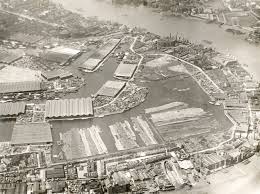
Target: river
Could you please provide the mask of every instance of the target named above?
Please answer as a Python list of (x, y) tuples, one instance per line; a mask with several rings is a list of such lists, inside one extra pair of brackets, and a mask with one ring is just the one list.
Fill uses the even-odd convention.
[[(135, 26), (144, 28), (151, 32), (164, 36), (177, 33), (194, 42), (200, 42), (206, 39), (213, 42), (213, 46), (219, 51), (225, 53), (229, 53), (237, 58), (240, 63), (248, 65), (249, 72), (253, 74), (255, 79), (260, 80), (260, 68), (258, 68), (258, 64), (260, 61), (260, 50), (258, 46), (249, 43), (244, 40), (241, 37), (232, 35), (216, 25), (212, 24), (206, 24), (205, 22), (195, 19), (191, 19), (168, 17), (163, 18), (159, 13), (155, 13), (150, 9), (142, 6), (138, 7), (124, 6), (114, 6), (110, 0), (55, 0), (55, 2), (61, 3), (65, 8), (79, 13), (87, 17), (90, 16), (96, 16), (100, 19), (113, 21), (133, 27)], [(199, 194), (203, 193), (214, 194), (223, 194), (244, 193), (253, 194), (260, 193), (259, 181), (260, 171), (252, 168), (254, 170), (247, 170), (251, 168), (248, 166), (242, 170), (238, 167), (236, 167), (243, 175), (242, 177), (238, 176), (233, 179), (228, 180), (223, 179), (225, 183), (217, 183), (213, 181), (211, 185), (212, 188), (202, 187), (199, 190), (174, 192), (168, 192), (177, 194), (190, 193), (194, 193)], [(234, 175), (234, 172), (230, 172), (227, 177)], [(219, 178), (216, 180), (221, 181), (223, 177)], [(254, 164), (255, 168), (260, 165)], [(234, 185), (231, 190), (230, 185)], [(259, 158), (255, 161), (260, 162)], [(113, 120), (111, 117), (107, 117), (107, 119), (111, 118)]]
[(87, 17), (92, 16), (96, 16), (100, 19), (113, 21), (133, 27), (135, 26), (144, 28), (151, 32), (164, 36), (171, 34), (178, 34), (183, 36), (194, 42), (200, 42), (206, 39), (213, 42), (212, 46), (222, 53), (229, 53), (237, 58), (240, 63), (248, 65), (249, 72), (253, 74), (255, 79), (260, 80), (260, 68), (258, 68), (260, 60), (260, 47), (246, 42), (243, 38), (227, 32), (223, 29), (214, 24), (207, 24), (204, 22), (197, 19), (190, 19), (175, 17), (162, 17), (159, 13), (155, 13), (153, 10), (143, 6), (135, 7), (124, 5), (115, 5), (109, 0), (55, 0), (55, 2), (62, 4), (65, 8), (79, 13)]

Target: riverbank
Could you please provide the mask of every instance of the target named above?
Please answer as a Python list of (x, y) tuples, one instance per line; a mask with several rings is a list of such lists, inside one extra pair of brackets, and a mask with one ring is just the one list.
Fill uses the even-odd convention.
[[(98, 2), (91, 0), (84, 1), (78, 0), (74, 1), (70, 0), (63, 1), (59, 0), (57, 2), (62, 4), (65, 8), (78, 13), (86, 17), (96, 16), (102, 20), (109, 20), (123, 24), (134, 28), (135, 26), (147, 29), (147, 31), (155, 33), (164, 36), (169, 36), (170, 32), (173, 35), (178, 34), (196, 43), (201, 43), (207, 36), (207, 40), (212, 42), (212, 47), (223, 53), (229, 53), (237, 58), (240, 63), (248, 65), (248, 70), (254, 75), (255, 79), (260, 80), (260, 70), (258, 67), (258, 63), (260, 60), (259, 51), (259, 47), (253, 44), (248, 43), (242, 38), (231, 34), (214, 24), (207, 24), (203, 21), (196, 19), (188, 19), (176, 17), (167, 17), (161, 20), (161, 14), (155, 13), (150, 9), (142, 6), (138, 7), (124, 6), (115, 6), (110, 3), (112, 2)], [(99, 12), (95, 12), (94, 10), (100, 10)], [(82, 10), (78, 11), (79, 7)]]

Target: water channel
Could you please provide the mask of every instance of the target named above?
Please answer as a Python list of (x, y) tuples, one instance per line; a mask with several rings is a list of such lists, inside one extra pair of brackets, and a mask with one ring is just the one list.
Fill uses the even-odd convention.
[(212, 46), (222, 53), (229, 53), (234, 56), (243, 64), (248, 65), (248, 70), (253, 74), (256, 79), (260, 80), (260, 68), (258, 68), (260, 64), (260, 47), (245, 41), (244, 38), (232, 34), (227, 32), (216, 24), (208, 24), (201, 20), (189, 18), (171, 17), (162, 17), (162, 15), (153, 11), (153, 10), (143, 6), (136, 7), (125, 5), (114, 5), (111, 0), (55, 0), (55, 2), (62, 4), (65, 8), (79, 13), (87, 17), (97, 16), (99, 19), (113, 21), (133, 27), (135, 26), (144, 28), (151, 32), (164, 36), (168, 36), (170, 33), (174, 34), (178, 34), (183, 36), (194, 42), (200, 42), (206, 39), (213, 42)]

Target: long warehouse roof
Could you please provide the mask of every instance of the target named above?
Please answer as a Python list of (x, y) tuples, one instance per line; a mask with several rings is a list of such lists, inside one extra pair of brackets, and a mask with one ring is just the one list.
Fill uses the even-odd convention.
[(52, 138), (51, 127), (49, 123), (31, 123), (29, 124), (15, 124), (14, 127), (12, 135), (11, 142), (12, 145), (29, 144), (49, 143), (53, 142), (52, 141)]
[(72, 99), (54, 100), (50, 100), (46, 102), (46, 112), (45, 117), (48, 118), (66, 117), (85, 116), (89, 116), (93, 115), (93, 110), (92, 99), (90, 98), (81, 98), (79, 99)]
[(23, 102), (17, 102), (15, 103), (1, 103), (0, 106), (0, 116), (17, 115), (20, 113), (24, 113), (25, 112), (25, 108), (26, 104)]
[(114, 74), (115, 76), (122, 77), (131, 78), (134, 72), (137, 67), (137, 65), (135, 64), (130, 64), (120, 63)]
[(42, 90), (42, 86), (41, 82), (37, 81), (26, 81), (22, 82), (16, 82), (0, 83), (0, 93), (7, 93), (20, 92), (33, 91), (37, 91)]

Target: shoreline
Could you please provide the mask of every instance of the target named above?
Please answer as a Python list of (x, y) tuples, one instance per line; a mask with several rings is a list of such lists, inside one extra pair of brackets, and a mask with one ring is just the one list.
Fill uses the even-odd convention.
[[(244, 59), (248, 57), (244, 57), (239, 51), (239, 54), (234, 53), (233, 51), (237, 52), (237, 49), (233, 49), (226, 47), (223, 48), (221, 44), (216, 44), (217, 41), (213, 39), (209, 38), (210, 41), (213, 42), (212, 45), (208, 45), (202, 42), (204, 41), (202, 40), (198, 42), (196, 41), (201, 39), (195, 39), (186, 35), (185, 34), (187, 33), (181, 32), (182, 28), (179, 32), (180, 34), (184, 34), (184, 36), (185, 37), (194, 43), (200, 43), (213, 48), (217, 47), (217, 50), (221, 51), (222, 52), (226, 52), (227, 48), (229, 49), (227, 50), (232, 50), (231, 54), (236, 56), (240, 56), (238, 60), (241, 64), (247, 64), (247, 66), (246, 70), (250, 72), (250, 74), (254, 75), (255, 79), (259, 81), (260, 81), (260, 76), (256, 74), (256, 67), (258, 62), (256, 62), (256, 58), (252, 58), (252, 62), (250, 62), (251, 60), (250, 58), (246, 59)], [(64, 3), (64, 5), (61, 1), (56, 4), (61, 4), (66, 8), (67, 8), (72, 12), (76, 13), (86, 18), (92, 17), (85, 14), (84, 15), (84, 11), (79, 11), (74, 7), (70, 7)], [(242, 42), (243, 42), (243, 44), (249, 47), (254, 47), (253, 50), (259, 49), (256, 47), (260, 47), (257, 45), (253, 45), (246, 41), (242, 38), (237, 37), (233, 39), (235, 40), (237, 39)], [(186, 17), (185, 18), (181, 17), (181, 20), (186, 21), (192, 20), (197, 21), (208, 26), (213, 26), (205, 23), (205, 22), (198, 18)], [(222, 34), (226, 36), (224, 37), (235, 36), (227, 32), (223, 29), (219, 28), (223, 32)], [(158, 34), (158, 32), (153, 32), (155, 31), (147, 28), (149, 27), (142, 25), (139, 27), (143, 28), (147, 30), (156, 34)], [(108, 18), (106, 19), (100, 16), (96, 15), (95, 17), (97, 17), (99, 21), (104, 21), (110, 19)], [(174, 23), (176, 19), (177, 21), (179, 17), (170, 16), (165, 17), (168, 18), (172, 18)], [(122, 21), (118, 21), (113, 18), (112, 20), (117, 23), (124, 24)], [(136, 24), (127, 24), (125, 25), (132, 26), (138, 26), (140, 25)], [(152, 8), (146, 7), (143, 8), (145, 9), (152, 10)], [(159, 13), (157, 17), (162, 17)], [(166, 35), (162, 35), (159, 32), (160, 36), (164, 36)], [(124, 6), (125, 9), (128, 6)], [(129, 19), (131, 19), (129, 15)], [(257, 56), (259, 56), (258, 53)], [(167, 22), (168, 23), (171, 21)], [(218, 25), (213, 25), (216, 26)], [(218, 28), (220, 27), (215, 27)], [(248, 62), (249, 59), (249, 64)]]
[[(116, 183), (116, 179), (112, 175), (121, 172), (130, 172), (129, 169), (137, 170), (135, 165), (131, 167), (130, 158), (136, 158), (139, 162), (150, 166), (144, 166), (150, 168), (155, 167), (152, 165), (156, 165), (164, 163), (164, 173), (166, 179), (170, 182), (172, 182), (172, 186), (177, 190), (170, 192), (180, 192), (184, 191), (183, 188), (179, 190), (179, 183), (178, 178), (182, 186), (183, 186), (187, 183), (188, 186), (200, 186), (199, 182), (193, 182), (196, 175), (199, 176), (199, 181), (203, 183), (203, 176), (207, 177), (211, 177), (213, 179), (225, 169), (229, 166), (235, 165), (237, 169), (239, 165), (243, 165), (242, 162), (247, 160), (251, 160), (251, 156), (245, 151), (240, 148), (244, 148), (244, 144), (239, 148), (239, 153), (241, 154), (241, 161), (231, 161), (229, 165), (226, 163), (228, 159), (221, 159), (221, 164), (214, 164), (213, 170), (210, 166), (203, 166), (204, 164), (201, 159), (208, 157), (212, 154), (219, 154), (228, 155), (233, 159), (233, 155), (230, 154), (229, 151), (224, 149), (224, 145), (233, 140), (236, 134), (235, 131), (239, 122), (230, 115), (228, 114), (228, 110), (221, 106), (221, 107), (217, 108), (210, 105), (208, 103), (205, 99), (209, 99), (212, 100), (212, 96), (214, 100), (218, 99), (220, 103), (222, 103), (224, 106), (227, 99), (233, 99), (229, 96), (228, 97), (224, 97), (224, 101), (219, 99), (223, 99), (223, 97), (214, 97), (212, 94), (217, 93), (224, 94), (225, 91), (229, 94), (232, 92), (236, 94), (236, 95), (240, 95), (240, 92), (236, 91), (237, 87), (233, 86), (229, 88), (224, 87), (218, 81), (222, 82), (221, 73), (219, 77), (212, 76), (207, 69), (208, 65), (212, 66), (216, 63), (210, 63), (205, 60), (205, 66), (201, 65), (195, 60), (194, 61), (187, 57), (183, 59), (175, 56), (184, 56), (182, 55), (178, 55), (179, 50), (174, 50), (175, 54), (170, 55), (168, 54), (153, 54), (156, 55), (165, 55), (169, 56), (177, 61), (184, 66), (184, 70), (186, 67), (187, 74), (190, 80), (183, 81), (183, 79), (180, 81), (155, 84), (148, 84), (146, 88), (135, 82), (133, 83), (136, 87), (131, 87), (121, 96), (124, 90), (121, 90), (117, 96), (109, 103), (107, 98), (103, 101), (108, 103), (100, 107), (94, 108), (94, 116), (90, 118), (100, 118), (110, 115), (108, 116), (119, 114), (121, 115), (118, 117), (114, 116), (115, 120), (111, 119), (112, 117), (107, 118), (103, 120), (99, 119), (99, 121), (93, 119), (90, 123), (79, 121), (70, 122), (70, 120), (77, 120), (70, 118), (67, 121), (69, 123), (63, 122), (59, 122), (59, 120), (66, 121), (65, 119), (60, 119), (55, 123), (56, 120), (50, 120), (50, 124), (53, 121), (53, 129), (57, 131), (52, 133), (53, 142), (51, 150), (45, 151), (41, 150), (45, 155), (45, 157), (51, 157), (46, 159), (45, 164), (44, 169), (49, 167), (55, 166), (60, 164), (65, 166), (62, 168), (69, 167), (74, 167), (80, 163), (86, 162), (91, 162), (98, 165), (100, 161), (104, 162), (104, 177), (99, 175), (97, 180), (109, 177), (110, 178), (105, 180)], [(202, 109), (208, 110), (206, 111), (213, 114), (209, 115), (217, 122), (223, 121), (223, 124), (218, 126), (210, 122), (212, 120), (206, 120), (212, 125), (202, 125), (205, 123), (198, 123), (198, 126), (192, 125), (190, 130), (196, 135), (191, 135), (189, 131), (184, 128), (187, 127), (188, 130), (190, 126), (177, 126), (178, 130), (183, 129), (180, 137), (177, 137), (178, 133), (172, 133), (173, 135), (168, 136), (173, 139), (174, 136), (179, 138), (169, 141), (167, 141), (163, 135), (159, 132), (159, 128), (155, 127), (155, 121), (152, 125), (151, 130), (152, 135), (158, 135), (162, 141), (157, 141), (157, 144), (146, 144), (144, 140), (142, 144), (138, 142), (136, 138), (134, 141), (138, 146), (134, 148), (126, 145), (125, 150), (118, 149), (116, 139), (119, 139), (121, 134), (116, 138), (114, 136), (113, 132), (109, 133), (106, 129), (111, 126), (109, 122), (115, 123), (116, 122), (122, 122), (120, 119), (127, 123), (129, 118), (136, 117), (131, 113), (136, 113), (143, 116), (147, 122), (149, 128), (149, 119), (141, 112), (145, 106), (138, 108), (137, 107), (138, 111), (124, 114), (120, 114), (126, 112), (142, 104), (144, 102), (149, 100), (149, 107), (151, 104), (154, 106), (158, 103), (155, 101), (159, 101), (159, 103), (165, 103), (168, 101), (174, 102), (178, 102), (178, 99), (183, 99), (183, 103), (187, 101), (189, 105), (194, 106), (194, 103)], [(79, 129), (87, 128), (88, 125), (93, 126), (97, 125), (101, 132), (100, 136), (96, 136), (90, 132), (90, 138), (88, 143), (91, 142), (97, 145), (95, 141), (95, 140), (99, 141), (100, 140), (104, 145), (107, 152), (99, 152), (98, 145), (96, 147), (98, 154), (89, 155), (93, 150), (82, 149), (82, 146), (84, 143), (83, 139), (81, 139), (80, 134), (74, 135), (71, 132), (69, 143), (65, 142), (60, 136), (60, 145), (58, 142), (57, 133), (61, 134), (61, 130), (66, 133), (66, 130)], [(239, 62), (239, 67), (232, 64), (225, 69), (220, 70), (224, 72), (228, 69), (231, 72), (225, 76), (231, 76), (236, 74), (231, 70), (237, 71), (241, 71), (241, 73), (236, 75), (238, 79), (231, 79), (230, 84), (231, 82), (240, 83), (244, 83), (244, 78), (248, 76), (245, 72), (251, 75), (250, 71), (249, 73)], [(139, 55), (140, 59), (131, 79), (126, 82), (131, 84), (131, 82), (137, 77), (136, 72), (138, 72), (139, 68), (143, 61), (146, 56), (146, 52), (136, 52), (134, 48), (135, 44), (139, 37), (144, 44), (144, 36), (138, 35), (138, 36), (131, 34), (131, 38), (135, 38), (133, 42), (129, 48), (134, 54)], [(214, 56), (215, 53), (205, 54), (204, 48), (198, 51), (193, 47), (190, 52), (191, 56), (202, 52), (202, 57), (206, 57), (206, 58)], [(245, 123), (249, 127), (253, 120), (252, 117), (252, 111), (250, 105), (250, 99), (245, 105), (249, 105), (247, 109), (248, 122)], [(209, 136), (204, 136), (203, 133), (194, 133), (194, 128), (196, 132), (196, 127), (199, 127), (199, 130), (204, 129), (208, 130), (210, 132)], [(187, 169), (180, 164), (184, 160), (190, 161), (193, 167)], [(66, 151), (64, 151), (63, 146), (67, 146), (71, 148), (67, 151), (76, 154), (73, 158), (72, 156), (67, 158)], [(240, 137), (238, 139), (244, 143), (252, 143), (248, 137), (244, 138)], [(148, 161), (140, 159), (144, 156), (149, 156), (153, 157), (153, 162)], [(170, 161), (172, 162), (170, 167), (174, 170), (167, 171), (165, 163)], [(257, 150), (253, 149), (253, 143), (248, 149), (250, 154), (255, 154)], [(198, 140), (204, 138), (210, 139), (202, 142), (197, 140), (194, 145), (192, 140), (193, 136), (197, 136), (193, 139)], [(125, 163), (130, 166), (127, 166), (127, 170), (123, 171), (121, 167), (122, 167), (120, 162)], [(188, 93), (177, 93), (173, 86), (180, 87), (178, 91), (180, 92), (182, 90)], [(226, 120), (233, 124), (229, 129), (230, 124), (224, 130), (223, 126), (227, 123)], [(113, 79), (113, 74), (112, 76), (106, 70), (105, 74), (100, 74), (103, 76), (107, 74), (110, 76), (106, 79)], [(229, 150), (236, 151), (238, 150), (234, 145), (235, 143), (233, 142), (229, 144), (234, 147)], [(164, 156), (158, 163), (157, 153), (158, 153)], [(110, 139), (111, 133), (116, 140), (110, 144)], [(135, 95), (141, 90), (138, 86), (146, 90), (139, 95)], [(115, 170), (113, 169), (113, 165), (108, 165), (115, 161), (120, 163), (115, 164)], [(187, 82), (186, 88), (180, 88), (185, 86), (180, 86), (182, 82)], [(151, 49), (157, 53), (158, 50), (163, 53), (163, 49), (159, 49), (157, 44), (157, 50)], [(130, 136), (123, 134), (123, 140), (126, 140), (126, 144), (128, 143), (126, 138)], [(112, 146), (116, 147), (116, 151), (111, 151), (112, 149), (108, 152), (108, 146), (110, 150)], [(188, 95), (194, 93), (194, 91), (198, 93), (198, 95), (190, 96), (187, 98)], [(147, 96), (151, 91), (152, 94), (151, 101)], [(185, 40), (177, 42), (184, 45), (186, 40)], [(82, 158), (80, 154), (81, 151), (86, 153)], [(31, 147), (29, 145), (25, 150), (29, 152)], [(25, 171), (31, 168), (27, 166), (22, 170)], [(224, 115), (219, 116), (220, 111), (222, 114), (222, 107), (224, 112)], [(155, 173), (155, 176), (150, 180), (155, 180), (155, 178), (159, 174)], [(70, 181), (66, 173), (65, 180), (66, 181)], [(78, 119), (85, 120), (89, 118), (83, 117), (85, 118), (76, 118)], [(119, 110), (112, 113), (105, 114), (114, 110)], [(196, 173), (201, 173), (201, 176), (192, 171), (194, 170), (198, 172)], [(220, 132), (220, 136), (215, 136), (217, 132)], [(177, 172), (177, 168), (182, 170), (184, 171)], [(211, 175), (207, 176), (207, 172), (211, 172)], [(138, 33), (142, 34), (142, 31), (137, 30)], [(153, 42), (155, 37), (151, 36), (151, 38)], [(105, 57), (109, 58), (111, 52)], [(196, 99), (197, 96), (200, 97), (200, 101)], [(129, 123), (129, 130), (131, 133), (131, 127)], [(173, 172), (174, 171), (175, 175), (170, 174), (169, 172)], [(136, 132), (139, 136), (138, 137), (140, 140), (141, 135)], [(245, 175), (244, 170), (239, 170)], [(133, 179), (133, 175), (130, 175), (129, 178)], [(243, 86), (242, 90), (246, 92), (245, 88)], [(95, 112), (100, 113), (96, 117)], [(188, 174), (192, 175), (191, 179), (188, 176)], [(136, 185), (135, 180), (133, 180), (134, 186)], [(168, 91), (172, 91), (163, 93), (161, 91)], [(177, 111), (180, 115), (184, 113)], [(145, 126), (140, 125), (141, 128), (145, 128)], [(78, 178), (73, 178), (75, 179), (80, 180), (79, 175)], [(245, 71), (241, 70), (240, 67), (241, 66)], [(172, 126), (170, 130), (176, 128)], [(224, 160), (224, 164), (222, 165), (222, 160)], [(145, 183), (144, 178), (141, 181)], [(159, 39), (163, 39), (161, 35)], [(59, 154), (63, 154), (60, 158)], [(50, 158), (50, 162), (46, 160)], [(84, 88), (85, 91), (89, 88)], [(250, 134), (247, 130), (247, 135)], [(79, 143), (82, 140), (83, 144)], [(106, 185), (107, 189), (110, 187)], [(186, 90), (188, 85), (188, 87), (191, 87)], [(167, 71), (171, 71), (168, 68)], [(140, 71), (142, 73), (145, 75), (145, 73)], [(97, 89), (94, 86), (93, 89)], [(193, 90), (194, 87), (197, 90)], [(179, 97), (173, 97), (174, 95)], [(162, 99), (161, 96), (165, 96)], [(232, 134), (228, 133), (232, 131)], [(86, 136), (85, 138), (86, 142), (87, 140)], [(41, 167), (41, 164), (37, 165)], [(197, 170), (197, 166), (200, 170)], [(206, 187), (203, 184), (202, 187)], [(167, 78), (162, 74), (163, 77)], [(200, 165), (197, 163), (201, 162)], [(169, 174), (172, 176), (174, 177), (170, 177)], [(199, 115), (196, 111), (195, 113)], [(222, 128), (222, 130), (217, 130)], [(218, 138), (217, 140), (213, 138)], [(90, 156), (83, 157), (87, 155)], [(32, 167), (35, 169), (37, 167)], [(77, 176), (77, 171), (75, 167)], [(184, 174), (179, 174), (181, 172)], [(143, 147), (143, 143), (145, 144)], [(215, 147), (211, 147), (215, 145)], [(218, 151), (222, 153), (218, 153)], [(206, 153), (206, 157), (204, 153)], [(182, 175), (183, 177), (179, 177)], [(184, 177), (186, 175), (188, 177)], [(99, 68), (100, 66), (96, 67)], [(216, 173), (214, 172), (219, 171)], [(125, 50), (122, 51), (125, 52)], [(156, 88), (156, 90), (153, 89)], [(37, 147), (34, 148), (37, 149)], [(108, 176), (111, 175), (111, 177)]]

